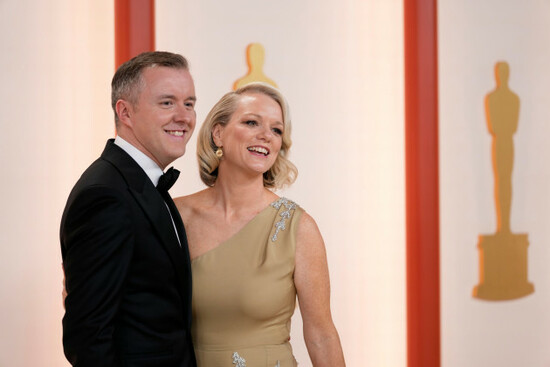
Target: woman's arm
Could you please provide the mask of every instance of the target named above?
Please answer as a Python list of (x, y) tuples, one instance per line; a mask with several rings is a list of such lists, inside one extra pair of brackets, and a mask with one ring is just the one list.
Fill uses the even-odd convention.
[(333, 322), (330, 309), (330, 286), (325, 247), (321, 234), (313, 218), (306, 213), (302, 213), (297, 231), (296, 252), (296, 263), (294, 279), (297, 291), (299, 303), (303, 321), (303, 329), (306, 346), (314, 367), (320, 367), (324, 366), (337, 367), (346, 366), (338, 334)]

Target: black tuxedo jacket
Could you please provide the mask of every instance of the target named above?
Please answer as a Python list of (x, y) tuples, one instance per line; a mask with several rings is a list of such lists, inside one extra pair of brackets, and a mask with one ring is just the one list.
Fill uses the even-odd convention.
[(173, 216), (181, 243), (180, 248), (166, 204), (146, 174), (128, 154), (110, 140), (101, 156), (84, 173), (71, 192), (63, 214), (60, 233), (62, 257), (66, 276), (67, 297), (65, 301), (66, 311), (63, 320), (63, 340), (65, 355), (72, 365), (80, 367), (141, 366), (182, 367), (197, 366), (190, 336), (191, 312), (191, 270), (185, 230), (179, 214), (174, 211)]

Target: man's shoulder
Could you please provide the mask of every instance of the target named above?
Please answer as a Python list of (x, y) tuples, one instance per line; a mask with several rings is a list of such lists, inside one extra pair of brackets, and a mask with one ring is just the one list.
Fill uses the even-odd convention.
[(119, 169), (112, 163), (102, 157), (100, 157), (91, 164), (82, 174), (75, 186), (75, 187), (98, 186), (96, 185), (107, 186), (119, 186), (124, 184), (124, 179)]
[(113, 140), (109, 140), (105, 148), (100, 157), (93, 162), (83, 173), (75, 186), (105, 185), (110, 186), (127, 186), (129, 177), (134, 178), (141, 178), (146, 174), (137, 163), (131, 157), (128, 153), (113, 143)]
[(105, 152), (87, 167), (75, 183), (68, 198), (68, 203), (80, 196), (95, 193), (99, 193), (103, 190), (106, 192), (127, 192), (128, 182), (123, 173), (125, 164), (124, 160), (114, 161), (105, 156)]

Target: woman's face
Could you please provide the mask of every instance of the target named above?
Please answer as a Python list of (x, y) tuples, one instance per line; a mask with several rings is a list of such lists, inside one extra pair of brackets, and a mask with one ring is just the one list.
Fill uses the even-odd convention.
[(278, 103), (270, 97), (262, 93), (255, 92), (241, 95), (236, 109), (226, 126), (216, 125), (213, 132), (214, 141), (217, 146), (221, 146), (224, 154), (219, 167), (225, 166), (224, 169), (233, 169), (242, 170), (251, 175), (262, 174), (270, 169), (277, 157), (282, 145), (282, 136), (284, 129), (282, 111)]

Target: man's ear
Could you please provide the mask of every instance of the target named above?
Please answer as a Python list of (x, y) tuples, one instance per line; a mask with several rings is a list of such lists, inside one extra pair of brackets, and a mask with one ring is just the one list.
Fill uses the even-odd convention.
[(133, 109), (131, 104), (127, 101), (120, 99), (116, 102), (115, 108), (119, 121), (126, 126), (130, 127), (132, 126), (132, 122), (131, 117), (133, 113)]
[(216, 124), (213, 129), (212, 132), (212, 138), (217, 147), (223, 147), (222, 139), (224, 127), (222, 125), (218, 124)]

